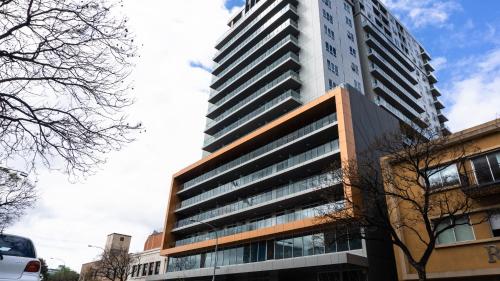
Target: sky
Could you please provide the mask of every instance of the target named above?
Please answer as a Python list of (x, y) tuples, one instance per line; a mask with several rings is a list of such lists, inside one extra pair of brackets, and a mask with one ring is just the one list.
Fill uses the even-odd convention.
[[(171, 175), (200, 158), (209, 86), (211, 76), (207, 70), (211, 68), (215, 42), (227, 29), (227, 21), (244, 1), (238, 0), (184, 0), (180, 1), (156, 0), (141, 1), (137, 0), (125, 0), (124, 12), (129, 18), (130, 29), (135, 33), (140, 44), (140, 57), (134, 74), (136, 103), (129, 111), (130, 118), (144, 123), (147, 132), (137, 135), (137, 140), (120, 151), (108, 155), (108, 162), (100, 167), (96, 175), (75, 183), (69, 182), (67, 176), (56, 171), (39, 170), (37, 185), (40, 197), (37, 206), (6, 232), (30, 237), (36, 245), (39, 257), (47, 259), (51, 268), (63, 263), (79, 272), (82, 263), (93, 260), (100, 251), (87, 245), (104, 246), (106, 235), (114, 232), (132, 235), (131, 252), (141, 251), (148, 233), (162, 229)], [(386, 4), (407, 26), (433, 57), (432, 63), (437, 70), (436, 75), (440, 81), (437, 85), (441, 89), (451, 130), (455, 131), (485, 122), (500, 116), (500, 0), (481, 0), (481, 6), (470, 0), (384, 0)]]

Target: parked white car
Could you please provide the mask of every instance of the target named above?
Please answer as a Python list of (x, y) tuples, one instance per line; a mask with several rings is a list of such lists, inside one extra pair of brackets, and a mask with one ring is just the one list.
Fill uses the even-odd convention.
[(13, 280), (20, 281), (40, 281), (40, 275), (41, 263), (36, 257), (36, 250), (31, 240), (23, 237), (5, 234), (0, 234), (0, 281), (9, 281)]

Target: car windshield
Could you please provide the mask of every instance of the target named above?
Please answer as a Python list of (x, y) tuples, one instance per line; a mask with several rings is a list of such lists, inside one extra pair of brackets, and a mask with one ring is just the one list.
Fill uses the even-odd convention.
[(7, 235), (0, 235), (0, 255), (16, 256), (23, 257), (35, 258), (35, 252), (34, 247), (30, 240), (23, 238), (15, 236)]

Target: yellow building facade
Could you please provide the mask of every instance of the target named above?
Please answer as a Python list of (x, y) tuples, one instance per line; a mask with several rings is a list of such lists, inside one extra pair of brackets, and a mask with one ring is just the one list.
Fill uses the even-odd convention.
[[(428, 279), (433, 280), (452, 280), (457, 281), (474, 280), (487, 281), (500, 280), (500, 215), (498, 211), (500, 207), (500, 119), (461, 131), (449, 136), (446, 144), (449, 150), (456, 150), (458, 146), (463, 147), (463, 154), (459, 165), (453, 157), (446, 159), (449, 155), (454, 154), (449, 151), (441, 152), (446, 156), (444, 161), (440, 161), (441, 168), (444, 164), (448, 167), (429, 178), (432, 187), (436, 186), (450, 198), (466, 199), (471, 203), (468, 213), (460, 215), (460, 219), (470, 223), (455, 226), (439, 235), (437, 245), (432, 254), (426, 268)], [(400, 248), (395, 246), (394, 249), (399, 280), (418, 280), (417, 272), (410, 264)], [(425, 246), (412, 231), (399, 229), (399, 236), (415, 256), (419, 256), (423, 253)], [(409, 209), (398, 203), (397, 211), (391, 213), (391, 217), (394, 223), (398, 223), (398, 218), (410, 216)], [(389, 164), (388, 158), (383, 158), (383, 166), (387, 169), (401, 169), (396, 163)], [(425, 228), (423, 224), (414, 228), (421, 234), (425, 233)], [(388, 207), (395, 206), (388, 198)], [(385, 189), (389, 188), (386, 183)]]

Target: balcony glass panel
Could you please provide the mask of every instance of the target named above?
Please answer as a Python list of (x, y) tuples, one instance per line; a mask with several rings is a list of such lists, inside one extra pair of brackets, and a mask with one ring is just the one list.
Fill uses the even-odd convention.
[(253, 206), (274, 200), (297, 193), (312, 189), (316, 189), (323, 186), (327, 183), (330, 183), (329, 173), (323, 173), (323, 174), (312, 176), (299, 181), (293, 182), (288, 184), (273, 188), (268, 191), (239, 200), (220, 207), (214, 208), (177, 221), (176, 227), (180, 227), (192, 224), (194, 223), (190, 220), (201, 221), (216, 217), (226, 215), (238, 211), (242, 211)]
[[(289, 4), (288, 4), (268, 20), (261, 26), (251, 33), (254, 35), (260, 34), (274, 22), (284, 14), (290, 10), (295, 12), (297, 14), (297, 10), (293, 5)], [(261, 18), (257, 18), (257, 20), (252, 23), (251, 23), (241, 31), (239, 35), (234, 37), (225, 44), (215, 55), (215, 57), (219, 56), (222, 53), (230, 46), (245, 35), (246, 31), (247, 31), (255, 26), (255, 23)], [(246, 40), (239, 44), (240, 45), (244, 45), (248, 42), (248, 38)], [(276, 1), (277, 5), (279, 1)]]
[(227, 133), (240, 126), (252, 119), (260, 115), (276, 106), (276, 105), (289, 98), (294, 98), (300, 101), (300, 94), (293, 90), (289, 90), (268, 102), (267, 103), (248, 114), (239, 119), (235, 122), (230, 124), (211, 136), (205, 139), (205, 145), (208, 145)]
[[(231, 84), (235, 81), (241, 78), (243, 74), (247, 73), (248, 71), (252, 69), (256, 66), (260, 64), (276, 51), (278, 50), (290, 41), (295, 41), (298, 45), (295, 38), (284, 38), (273, 46), (265, 51), (264, 53), (245, 66), (245, 67), (233, 75), (222, 84), (217, 87), (215, 90), (220, 91), (225, 88)], [(214, 83), (220, 80), (231, 68), (228, 68), (221, 74), (215, 77)]]
[(258, 157), (277, 148), (285, 146), (289, 143), (306, 135), (319, 130), (333, 123), (337, 122), (337, 118), (336, 113), (333, 113), (309, 124), (301, 128), (275, 140), (259, 148), (241, 156), (229, 162), (190, 180), (180, 186), (180, 190), (187, 189), (216, 176), (244, 163), (249, 162)]
[[(345, 202), (342, 200), (334, 203), (315, 206), (305, 206), (292, 209), (285, 211), (286, 215), (284, 220), (280, 214), (271, 214), (264, 218), (255, 219), (244, 221), (237, 226), (233, 225), (219, 228), (217, 232), (220, 237), (228, 236), (244, 232), (251, 231), (286, 223), (320, 216), (327, 211), (332, 210), (335, 206), (335, 209), (339, 210), (345, 206)], [(208, 240), (215, 239), (215, 234), (212, 230), (208, 232), (201, 232), (190, 235), (186, 238), (182, 239), (176, 241), (175, 246), (179, 246)]]
[[(232, 63), (224, 70), (215, 76), (213, 77), (212, 82), (213, 82), (217, 81), (228, 73), (231, 69), (245, 60), (251, 55), (255, 52), (255, 50), (262, 46), (262, 45), (268, 41), (268, 40), (265, 41), (263, 40), (253, 47), (247, 52), (237, 60)], [(294, 42), (297, 46), (298, 44), (298, 40), (295, 36), (291, 35), (288, 35), (273, 46), (265, 51), (262, 55), (254, 60), (254, 62), (258, 61), (272, 53), (284, 45), (288, 42)]]
[[(243, 90), (252, 84), (261, 79), (261, 78), (269, 73), (277, 67), (282, 64), (286, 61), (290, 59), (295, 59), (293, 60), (299, 61), (299, 56), (294, 53), (289, 52), (269, 65), (251, 78), (247, 80), (235, 89), (228, 93), (225, 97), (229, 96), (233, 97), (232, 96), (240, 94)], [(211, 92), (219, 93), (221, 92), (217, 91), (211, 90), (213, 91)], [(236, 78), (236, 76), (235, 75), (232, 80)]]
[[(276, 259), (283, 259), (300, 257), (304, 255), (314, 255), (337, 252), (358, 250), (362, 248), (362, 243), (358, 236), (359, 229), (351, 229), (325, 230), (299, 234), (293, 236), (281, 237), (276, 237), (272, 239), (252, 242), (234, 246), (219, 248), (218, 253), (218, 265), (231, 265), (235, 264), (259, 262)], [(214, 259), (208, 254), (214, 251), (212, 250), (194, 254), (187, 256), (173, 256), (169, 257), (167, 269), (170, 272), (196, 269), (203, 265), (208, 265)], [(273, 251), (265, 248), (275, 245)], [(310, 248), (310, 242), (311, 238), (313, 242), (313, 249)]]
[(180, 202), (180, 207), (184, 207), (197, 204), (198, 202), (238, 189), (267, 177), (271, 176), (283, 170), (301, 165), (302, 163), (313, 159), (312, 154), (313, 149), (317, 151), (318, 158), (326, 154), (328, 154), (338, 150), (338, 140), (334, 140), (302, 153), (294, 156), (292, 156), (287, 159), (257, 171), (221, 185), (217, 187), (194, 196)]

